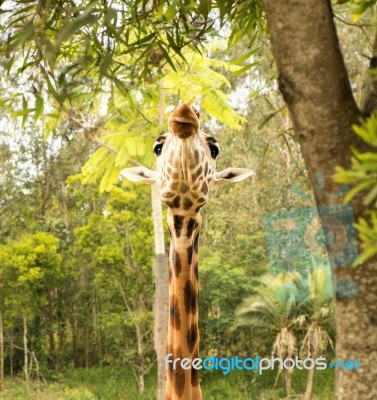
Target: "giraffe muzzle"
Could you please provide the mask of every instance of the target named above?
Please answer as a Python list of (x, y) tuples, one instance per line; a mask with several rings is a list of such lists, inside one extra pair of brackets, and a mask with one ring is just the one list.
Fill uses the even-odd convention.
[(168, 119), (168, 123), (169, 129), (174, 135), (181, 139), (186, 139), (197, 134), (199, 130), (199, 119), (194, 109), (187, 103), (183, 103), (174, 110), (170, 115)]

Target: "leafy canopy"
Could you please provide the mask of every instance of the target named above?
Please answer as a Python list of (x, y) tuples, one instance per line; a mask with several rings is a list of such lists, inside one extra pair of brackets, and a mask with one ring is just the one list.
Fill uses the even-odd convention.
[[(80, 104), (90, 108), (94, 101), (94, 94), (109, 91), (116, 87), (129, 102), (134, 106), (130, 90), (152, 81), (164, 71), (165, 65), (174, 70), (188, 62), (183, 50), (190, 48), (199, 53), (203, 52), (203, 44), (209, 35), (217, 35), (222, 28), (230, 35), (229, 45), (233, 44), (246, 34), (252, 34), (257, 26), (264, 26), (261, 0), (235, 2), (228, 0), (204, 1), (170, 1), (118, 0), (112, 1), (86, 0), (75, 2), (38, 1), (34, 0), (8, 1), (3, 2), (2, 17), (0, 21), (0, 51), (3, 55), (1, 62), (4, 71), (11, 83), (1, 99), (0, 105), (13, 112), (14, 117), (22, 116), (25, 121), (29, 113), (37, 119), (44, 113), (55, 114), (46, 103), (57, 102), (59, 110), (69, 107), (80, 99)], [(233, 19), (238, 21), (230, 32), (226, 22)]]

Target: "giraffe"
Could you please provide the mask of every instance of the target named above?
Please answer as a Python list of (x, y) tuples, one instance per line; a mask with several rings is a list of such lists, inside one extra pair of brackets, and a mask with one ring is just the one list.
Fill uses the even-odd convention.
[[(198, 257), (199, 232), (202, 224), (201, 208), (207, 203), (210, 189), (231, 182), (238, 182), (252, 175), (253, 171), (242, 168), (229, 168), (221, 172), (216, 172), (216, 160), (220, 152), (218, 140), (200, 130), (199, 113), (187, 103), (183, 103), (172, 112), (168, 119), (169, 131), (156, 139), (153, 150), (157, 158), (157, 171), (153, 171), (143, 166), (125, 169), (120, 174), (133, 182), (155, 183), (160, 187), (161, 199), (168, 207), (168, 224), (170, 236), (169, 275), (169, 320), (167, 344), (167, 353), (172, 360), (188, 358), (191, 362), (199, 355), (199, 334), (198, 301), (199, 288)], [(166, 400), (202, 400), (198, 369), (185, 367), (179, 363), (170, 362), (168, 366), (166, 389)]]

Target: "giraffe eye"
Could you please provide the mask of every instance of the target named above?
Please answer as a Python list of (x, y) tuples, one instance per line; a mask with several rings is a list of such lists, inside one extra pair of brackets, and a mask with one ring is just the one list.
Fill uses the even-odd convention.
[(211, 153), (211, 157), (214, 159), (216, 159), (219, 154), (219, 147), (217, 145), (213, 144), (209, 144), (210, 151)]
[(154, 152), (156, 156), (160, 156), (162, 151), (163, 144), (162, 143), (158, 143), (154, 146), (153, 151)]

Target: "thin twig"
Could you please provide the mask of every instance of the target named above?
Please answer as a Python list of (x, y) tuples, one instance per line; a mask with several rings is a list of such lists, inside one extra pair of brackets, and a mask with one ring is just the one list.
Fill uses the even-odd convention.
[(156, 358), (144, 371), (144, 375), (146, 375), (155, 364), (156, 364), (157, 360)]
[[(117, 155), (119, 152), (116, 148), (112, 146), (105, 141), (100, 138), (95, 132), (97, 128), (101, 121), (102, 120), (98, 121), (96, 125), (88, 127), (87, 125), (75, 117), (71, 114), (68, 113), (68, 118), (80, 128), (84, 131), (85, 136), (100, 146), (104, 148), (113, 154)], [(134, 166), (140, 166), (141, 164), (135, 160), (129, 158), (128, 163)]]
[(357, 24), (349, 22), (345, 20), (344, 20), (335, 14), (333, 14), (335, 18), (346, 25), (355, 27), (360, 28), (363, 32), (364, 35), (370, 46), (372, 46), (373, 45), (365, 29), (365, 28), (373, 26), (369, 24)]
[(362, 28), (366, 27), (370, 27), (373, 25), (369, 24), (361, 24), (349, 22), (345, 20), (338, 16), (339, 15), (334, 14), (334, 17), (340, 21), (341, 22), (347, 25)]

